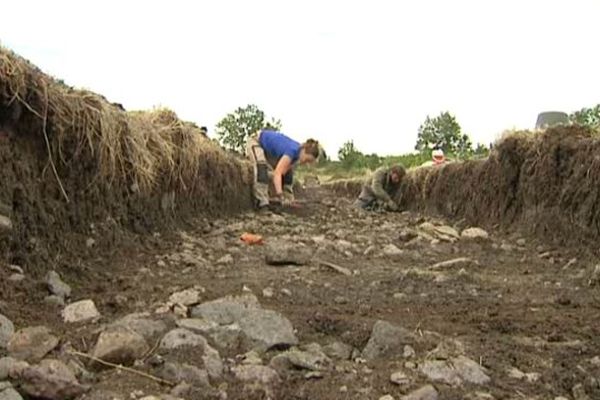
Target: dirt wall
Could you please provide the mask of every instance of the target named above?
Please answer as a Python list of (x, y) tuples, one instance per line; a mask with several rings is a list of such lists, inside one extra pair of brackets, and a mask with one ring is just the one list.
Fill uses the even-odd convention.
[[(251, 207), (251, 170), (249, 164), (228, 154), (212, 141), (202, 135), (195, 125), (179, 120), (175, 114), (167, 110), (131, 113), (95, 94), (70, 88), (44, 74), (23, 59), (4, 49), (0, 49), (0, 214), (11, 219), (12, 229), (0, 231), (0, 254), (4, 261), (22, 265), (38, 265), (44, 269), (87, 246), (115, 247), (128, 232), (151, 233), (184, 222), (191, 223), (194, 218), (241, 211)], [(95, 238), (95, 243), (89, 242), (89, 238)]]
[[(600, 140), (595, 132), (581, 126), (562, 126), (539, 132), (514, 132), (499, 141), (487, 159), (452, 163), (439, 167), (423, 167), (410, 170), (395, 199), (403, 209), (416, 210), (464, 220), (470, 224), (491, 227), (517, 228), (559, 242), (596, 240), (600, 235)], [(330, 188), (340, 194), (355, 196), (359, 193), (361, 182), (357, 180), (336, 182)]]

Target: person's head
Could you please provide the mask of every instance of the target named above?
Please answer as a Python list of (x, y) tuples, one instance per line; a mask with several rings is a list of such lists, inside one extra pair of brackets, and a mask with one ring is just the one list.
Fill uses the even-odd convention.
[(434, 149), (432, 152), (432, 159), (435, 164), (441, 164), (445, 162), (445, 158), (443, 150), (439, 149)]
[(313, 139), (309, 139), (302, 144), (298, 162), (300, 164), (307, 164), (314, 163), (318, 158), (320, 153), (320, 149), (319, 142)]
[(202, 126), (201, 128), (200, 126), (200, 133), (205, 136), (207, 136), (208, 131), (206, 126)]
[(394, 165), (396, 166), (392, 166), (389, 170), (389, 174), (388, 175), (391, 182), (391, 183), (395, 184), (399, 184), (406, 173), (404, 167), (400, 165)]

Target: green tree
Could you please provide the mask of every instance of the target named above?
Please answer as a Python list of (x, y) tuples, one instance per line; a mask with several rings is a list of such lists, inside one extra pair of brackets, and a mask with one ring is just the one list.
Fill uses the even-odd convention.
[(281, 130), (281, 121), (272, 118), (267, 121), (265, 113), (254, 104), (250, 104), (245, 107), (240, 107), (233, 112), (227, 115), (217, 124), (216, 129), (217, 136), (224, 147), (234, 151), (242, 153), (244, 151), (247, 139), (261, 129), (266, 129)]
[(357, 166), (358, 162), (364, 156), (356, 147), (353, 141), (351, 140), (344, 143), (338, 152), (338, 157), (341, 163), (346, 166)]
[(573, 112), (569, 117), (572, 122), (582, 125), (591, 127), (596, 128), (600, 127), (600, 103), (594, 107), (588, 108), (584, 108), (578, 111)]
[(424, 122), (419, 128), (418, 133), (418, 137), (415, 149), (420, 151), (424, 151), (436, 148), (440, 148), (446, 153), (452, 153), (460, 155), (467, 154), (472, 151), (472, 144), (468, 135), (462, 133), (462, 130), (455, 117), (448, 112), (443, 112), (438, 116), (432, 119), (429, 115)]

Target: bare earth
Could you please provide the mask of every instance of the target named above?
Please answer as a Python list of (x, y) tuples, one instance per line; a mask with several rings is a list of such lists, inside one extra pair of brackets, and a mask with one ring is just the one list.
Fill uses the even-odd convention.
[[(200, 303), (230, 295), (254, 293), (263, 308), (277, 311), (292, 323), (301, 349), (314, 342), (324, 347), (334, 342), (342, 342), (356, 349), (347, 361), (331, 357), (317, 369), (294, 367), (279, 371), (280, 384), (244, 385), (230, 371), (242, 362), (246, 349), (219, 350), (226, 369), (220, 381), (211, 383), (214, 390), (192, 391), (183, 398), (377, 399), (390, 394), (395, 400), (431, 383), (441, 399), (554, 399), (561, 396), (573, 400), (600, 399), (600, 277), (594, 277), (595, 260), (588, 249), (554, 247), (514, 233), (489, 231), (489, 239), (454, 238), (454, 233), (442, 227), (448, 225), (460, 233), (465, 227), (458, 221), (444, 221), (410, 213), (362, 213), (351, 208), (349, 199), (337, 199), (317, 188), (308, 193), (303, 209), (290, 214), (250, 213), (209, 223), (198, 220), (194, 229), (142, 239), (122, 249), (103, 249), (101, 237), (93, 238), (97, 244), (59, 273), (73, 288), (72, 300), (93, 299), (102, 316), (98, 321), (67, 325), (60, 317), (61, 307), (48, 305), (42, 300), (49, 294), (41, 278), (26, 273), (23, 282), (9, 282), (7, 268), (1, 270), (0, 312), (10, 318), (18, 328), (45, 324), (61, 338), (62, 348), (54, 351), (55, 358), (65, 359), (65, 345), (87, 354), (104, 325), (133, 312), (149, 312), (151, 318), (163, 320), (170, 326), (193, 308), (159, 310), (173, 293), (194, 287), (200, 292)], [(112, 397), (126, 399), (170, 393), (170, 387), (130, 373), (113, 369), (100, 371), (92, 370), (86, 381), (92, 389), (84, 398), (101, 399), (102, 393), (112, 392)], [(413, 338), (373, 360), (363, 354), (375, 323), (380, 320), (406, 329)], [(267, 266), (265, 259), (271, 244), (283, 242), (313, 257), (305, 266)], [(446, 372), (456, 370), (457, 356), (474, 362), (489, 379), (478, 383), (462, 378), (435, 377), (426, 373), (427, 365), (447, 365)], [(165, 353), (157, 349), (133, 367), (156, 376), (152, 359), (160, 356), (181, 362), (196, 363), (192, 352)], [(264, 235), (265, 246), (248, 246), (239, 240), (244, 231)], [(264, 366), (285, 349), (273, 349), (258, 354)], [(322, 260), (350, 270), (350, 276), (321, 264)], [(391, 383), (390, 376), (398, 371), (406, 377), (402, 384)], [(434, 267), (438, 263), (461, 258), (467, 259)]]

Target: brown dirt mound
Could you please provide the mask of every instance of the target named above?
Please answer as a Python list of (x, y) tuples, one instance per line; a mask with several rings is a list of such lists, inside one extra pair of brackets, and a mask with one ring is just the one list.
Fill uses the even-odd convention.
[(562, 126), (535, 133), (529, 132), (515, 132), (501, 139), (488, 159), (449, 164), (442, 167), (417, 168), (409, 172), (397, 199), (405, 208), (418, 209), (464, 219), (470, 224), (507, 226), (518, 224), (520, 228), (560, 241), (569, 239), (596, 238), (600, 235), (600, 200), (599, 195), (600, 173), (600, 157), (596, 154), (600, 147), (600, 141), (591, 130), (578, 126)]
[(6, 255), (6, 248), (10, 246), (12, 262), (23, 263), (32, 255), (41, 255), (47, 262), (72, 247), (72, 234), (85, 235), (104, 232), (116, 241), (116, 228), (125, 227), (144, 232), (153, 230), (177, 220), (187, 220), (194, 215), (230, 212), (248, 208), (251, 204), (250, 165), (227, 154), (215, 143), (203, 136), (194, 124), (179, 120), (172, 111), (161, 109), (148, 112), (126, 112), (120, 105), (110, 103), (101, 96), (87, 91), (73, 89), (46, 75), (33, 65), (8, 50), (0, 48), (0, 172), (0, 214), (10, 216), (14, 225), (9, 237), (0, 238), (0, 254)]

